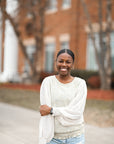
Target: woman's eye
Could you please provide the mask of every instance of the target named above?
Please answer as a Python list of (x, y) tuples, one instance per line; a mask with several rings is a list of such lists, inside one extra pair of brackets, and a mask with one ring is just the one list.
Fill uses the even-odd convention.
[(59, 61), (61, 63), (64, 61)]
[(67, 63), (71, 63), (69, 60)]

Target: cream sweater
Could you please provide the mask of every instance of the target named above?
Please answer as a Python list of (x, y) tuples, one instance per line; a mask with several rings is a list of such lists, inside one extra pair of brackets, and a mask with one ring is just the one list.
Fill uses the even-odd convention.
[[(72, 133), (72, 135), (77, 135), (77, 132), (81, 132), (83, 125), (84, 120), (83, 117), (83, 113), (85, 105), (87, 93), (87, 89), (85, 81), (79, 78), (75, 77), (73, 81), (69, 83), (65, 84), (62, 83), (57, 80), (55, 76), (50, 76), (46, 78), (45, 78), (42, 83), (40, 93), (40, 99), (41, 105), (46, 104), (49, 106), (53, 106), (53, 115), (42, 116), (40, 120), (39, 129), (39, 144), (45, 144), (51, 140), (54, 136), (54, 131), (55, 133), (55, 137), (60, 137), (65, 131), (66, 133), (66, 129), (69, 129), (68, 134)], [(64, 135), (61, 137), (67, 136), (69, 135)], [(61, 98), (61, 102), (60, 100)]]

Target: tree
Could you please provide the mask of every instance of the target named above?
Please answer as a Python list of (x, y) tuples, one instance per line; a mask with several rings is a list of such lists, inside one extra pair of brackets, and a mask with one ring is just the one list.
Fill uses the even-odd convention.
[(111, 17), (111, 10), (112, 2), (111, 0), (107, 0), (106, 7), (106, 29), (105, 33), (106, 45), (106, 50), (104, 50), (103, 37), (102, 18), (102, 2), (104, 1), (100, 0), (95, 1), (98, 2), (98, 12), (99, 24), (100, 28), (99, 33), (100, 51), (100, 57), (99, 59), (99, 54), (97, 46), (95, 42), (95, 38), (92, 26), (92, 22), (90, 16), (90, 14), (88, 10), (86, 2), (83, 0), (81, 0), (81, 1), (83, 8), (85, 14), (87, 19), (89, 28), (90, 30), (90, 34), (93, 44), (95, 51), (96, 60), (98, 67), (99, 73), (101, 84), (101, 89), (110, 89), (111, 87), (111, 78), (112, 74), (111, 55), (110, 36), (111, 32), (111, 26), (112, 22)]
[[(31, 73), (32, 77), (36, 77), (37, 74), (38, 76), (38, 71), (37, 67), (41, 64), (38, 62), (41, 57), (41, 53), (40, 53), (42, 49), (43, 45), (43, 41), (44, 27), (44, 15), (46, 4), (46, 0), (24, 0), (26, 1), (20, 0), (18, 2), (18, 9), (17, 7), (16, 11), (18, 14), (18, 16), (13, 18), (6, 10), (6, 1), (4, 0), (0, 0), (0, 6), (2, 14), (5, 16), (5, 20), (9, 20), (13, 28), (18, 39), (18, 41), (20, 45), (21, 50), (30, 67), (31, 71)], [(29, 17), (28, 15), (28, 25), (23, 25), (27, 28), (25, 28), (28, 33), (25, 34), (27, 38), (32, 36), (34, 38), (36, 47), (36, 51), (34, 57), (34, 62), (31, 62), (31, 61), (27, 54), (25, 45), (24, 44), (23, 39), (22, 32), (19, 28), (21, 24), (20, 22), (24, 20), (28, 13)], [(25, 15), (22, 14), (24, 11)], [(32, 29), (30, 29), (31, 27), (32, 25)], [(20, 15), (21, 13), (21, 17)]]

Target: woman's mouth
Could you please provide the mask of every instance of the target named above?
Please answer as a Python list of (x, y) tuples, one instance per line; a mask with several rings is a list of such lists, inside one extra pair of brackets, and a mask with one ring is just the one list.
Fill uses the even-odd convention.
[(59, 69), (64, 72), (67, 71), (67, 70), (68, 69), (64, 68)]

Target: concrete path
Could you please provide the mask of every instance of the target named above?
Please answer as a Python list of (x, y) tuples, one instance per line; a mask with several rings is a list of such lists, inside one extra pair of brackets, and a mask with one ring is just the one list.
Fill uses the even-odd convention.
[[(40, 115), (39, 112), (34, 111), (23, 108), (18, 107), (2, 103), (0, 103), (0, 144), (38, 144), (38, 128)], [(101, 128), (89, 125), (86, 125), (86, 144), (114, 144), (114, 127), (110, 128)]]

